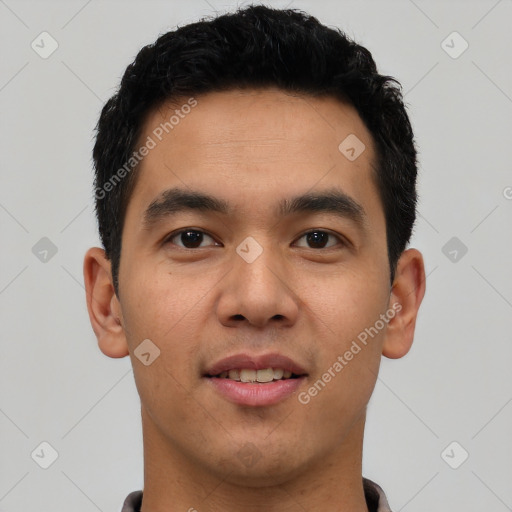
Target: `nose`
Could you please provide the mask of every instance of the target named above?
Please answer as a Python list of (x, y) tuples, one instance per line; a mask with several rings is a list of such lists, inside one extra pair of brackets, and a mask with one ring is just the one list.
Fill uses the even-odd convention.
[(297, 320), (300, 304), (299, 299), (294, 292), (291, 272), (287, 271), (286, 264), (276, 252), (266, 247), (255, 260), (245, 259), (235, 252), (233, 259), (233, 267), (222, 282), (222, 287), (220, 297), (217, 303), (217, 313), (219, 320), (223, 325), (232, 327), (247, 324), (259, 328), (263, 328), (270, 324), (274, 327), (288, 327), (294, 324)]

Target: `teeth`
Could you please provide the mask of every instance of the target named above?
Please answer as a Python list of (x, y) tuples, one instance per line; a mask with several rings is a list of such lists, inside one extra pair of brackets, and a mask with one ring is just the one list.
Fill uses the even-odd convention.
[(274, 380), (289, 379), (293, 372), (279, 368), (267, 368), (258, 370), (250, 369), (233, 369), (223, 372), (218, 375), (219, 378), (228, 378), (232, 380), (239, 381), (246, 383), (255, 383), (253, 382), (266, 383)]
[(229, 370), (228, 374), (230, 379), (238, 381), (240, 381), (240, 375), (239, 370), (235, 369), (231, 369), (233, 370)]
[(274, 379), (274, 372), (272, 368), (268, 368), (266, 369), (258, 370), (256, 373), (256, 380), (261, 383), (270, 382)]
[(274, 369), (274, 379), (278, 380), (283, 378), (284, 372), (284, 370), (282, 369)]
[(256, 381), (257, 371), (252, 369), (244, 369), (240, 370), (240, 380), (245, 383), (252, 382)]

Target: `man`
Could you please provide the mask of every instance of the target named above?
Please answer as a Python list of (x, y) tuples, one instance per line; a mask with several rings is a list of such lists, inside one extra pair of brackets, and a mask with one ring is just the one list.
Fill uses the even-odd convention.
[(140, 399), (144, 442), (144, 489), (127, 496), (122, 512), (217, 511), (390, 511), (383, 489), (362, 476), (362, 450), (366, 408), (377, 378), (381, 356), (400, 358), (410, 350), (418, 311), (426, 287), (422, 254), (407, 247), (415, 217), (416, 152), (411, 128), (396, 80), (379, 75), (369, 51), (302, 12), (252, 6), (233, 13), (179, 28), (142, 49), (123, 76), (119, 91), (105, 105), (99, 121), (94, 153), (97, 216), (104, 249), (92, 248), (85, 254), (84, 271), (90, 319), (102, 353), (114, 358), (130, 355)]

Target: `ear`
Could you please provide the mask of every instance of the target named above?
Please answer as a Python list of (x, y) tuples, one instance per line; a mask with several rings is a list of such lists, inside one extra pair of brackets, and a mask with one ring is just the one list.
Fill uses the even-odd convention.
[(84, 278), (88, 311), (91, 324), (98, 341), (98, 345), (101, 351), (106, 355), (113, 358), (119, 358), (127, 356), (129, 352), (122, 321), (120, 302), (114, 291), (110, 262), (105, 255), (105, 251), (99, 248), (90, 248), (84, 258)]
[(389, 321), (386, 331), (382, 354), (387, 357), (393, 359), (400, 358), (407, 354), (412, 345), (416, 321), (419, 308), (425, 293), (426, 281), (423, 257), (417, 249), (409, 249), (404, 251), (398, 261), (395, 279), (391, 290), (389, 306), (395, 311), (395, 316)]

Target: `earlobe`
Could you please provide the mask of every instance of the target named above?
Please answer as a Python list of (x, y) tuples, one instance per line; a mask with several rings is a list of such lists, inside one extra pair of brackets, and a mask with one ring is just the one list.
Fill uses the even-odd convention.
[(84, 260), (84, 279), (86, 291), (86, 298), (88, 311), (91, 324), (98, 341), (98, 345), (101, 351), (106, 355), (113, 358), (119, 358), (129, 355), (128, 345), (122, 323), (120, 303), (118, 298), (115, 294), (112, 280), (110, 263), (102, 249), (98, 248), (92, 248), (87, 251)]
[(425, 274), (423, 258), (420, 252), (415, 249), (409, 249), (403, 252), (398, 262), (395, 279), (392, 287), (389, 306), (399, 303), (400, 307), (394, 306), (396, 313), (392, 320), (388, 323), (384, 341), (382, 355), (392, 359), (400, 358), (407, 354), (412, 345), (418, 311), (425, 293)]

